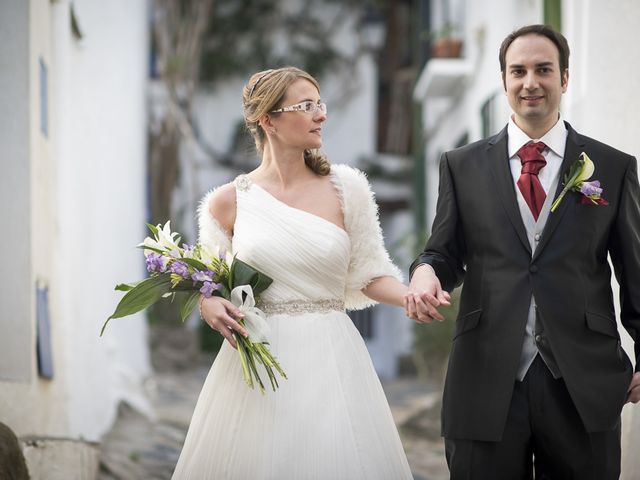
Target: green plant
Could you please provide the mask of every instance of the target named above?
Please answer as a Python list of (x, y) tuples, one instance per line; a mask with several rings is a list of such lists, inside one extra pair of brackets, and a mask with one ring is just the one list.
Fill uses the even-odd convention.
[(421, 32), (420, 36), (422, 40), (426, 40), (435, 41), (443, 39), (458, 38), (459, 36), (459, 28), (457, 24), (452, 22), (445, 22), (438, 28), (434, 29), (430, 28)]

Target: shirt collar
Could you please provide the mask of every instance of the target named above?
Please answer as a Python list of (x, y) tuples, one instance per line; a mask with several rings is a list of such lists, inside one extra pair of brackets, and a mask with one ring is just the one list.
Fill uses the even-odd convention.
[(567, 132), (565, 124), (561, 115), (559, 115), (558, 121), (541, 139), (532, 139), (515, 124), (512, 115), (509, 119), (507, 128), (508, 142), (508, 148), (509, 158), (512, 158), (521, 147), (527, 143), (541, 141), (545, 143), (549, 149), (561, 158), (563, 158), (566, 144)]

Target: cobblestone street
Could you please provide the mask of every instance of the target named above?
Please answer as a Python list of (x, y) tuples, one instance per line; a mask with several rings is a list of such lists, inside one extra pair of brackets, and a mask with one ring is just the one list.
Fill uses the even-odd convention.
[[(199, 354), (189, 335), (181, 335), (177, 332), (172, 333), (170, 342), (166, 342), (167, 335), (162, 335), (162, 340), (154, 339), (154, 364), (156, 372), (146, 385), (147, 394), (154, 408), (155, 418), (148, 418), (125, 404), (120, 405), (118, 418), (113, 428), (105, 438), (101, 448), (101, 464), (99, 480), (170, 479), (201, 387), (208, 371), (211, 356)], [(439, 435), (439, 391), (414, 379), (414, 378), (383, 382), (414, 476), (415, 480), (444, 480), (448, 478), (442, 441)]]

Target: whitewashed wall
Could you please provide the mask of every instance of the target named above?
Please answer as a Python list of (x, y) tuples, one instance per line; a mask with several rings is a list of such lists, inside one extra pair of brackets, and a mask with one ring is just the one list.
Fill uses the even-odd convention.
[[(75, 0), (74, 4), (85, 38), (78, 43), (67, 34), (69, 22), (64, 2), (56, 4), (54, 34), (58, 41), (54, 59), (57, 69), (56, 118), (60, 119), (56, 156), (59, 163), (58, 198), (60, 220), (59, 253), (56, 271), (61, 287), (60, 317), (67, 321), (65, 352), (69, 375), (68, 384), (71, 434), (97, 439), (111, 425), (119, 400), (124, 399), (142, 405), (143, 400), (139, 393), (141, 382), (150, 371), (146, 338), (146, 324), (142, 315), (113, 321), (103, 339), (97, 336), (98, 329), (122, 295), (113, 291), (115, 283), (140, 279), (144, 274), (141, 252), (133, 247), (145, 236), (146, 90), (148, 55), (148, 23), (146, 2)], [(89, 279), (80, 298), (63, 286), (72, 284), (80, 278)]]
[[(77, 41), (70, 32), (70, 1), (30, 0), (29, 5), (29, 53), (10, 68), (29, 67), (29, 159), (32, 190), (29, 208), (31, 253), (27, 260), (31, 270), (31, 289), (37, 283), (49, 289), (54, 375), (53, 381), (39, 379), (34, 365), (30, 380), (21, 382), (0, 382), (0, 418), (18, 434), (96, 440), (111, 426), (119, 400), (126, 399), (144, 409), (146, 404), (140, 393), (141, 383), (150, 371), (145, 322), (141, 316), (114, 321), (104, 338), (97, 337), (102, 324), (115, 307), (119, 295), (112, 291), (114, 284), (139, 279), (144, 274), (140, 252), (133, 248), (144, 234), (146, 126), (147, 2), (77, 0), (73, 2), (84, 38)], [(45, 137), (40, 131), (39, 59), (43, 60), (48, 70), (49, 132)], [(35, 360), (35, 328), (27, 348)], [(33, 304), (30, 321), (35, 324)], [(9, 173), (18, 166), (8, 164)], [(4, 275), (0, 282), (10, 281)]]

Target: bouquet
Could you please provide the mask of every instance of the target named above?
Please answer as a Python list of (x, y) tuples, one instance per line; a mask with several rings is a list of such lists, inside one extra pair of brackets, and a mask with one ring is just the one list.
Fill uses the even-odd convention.
[(180, 245), (180, 235), (170, 230), (170, 221), (163, 226), (147, 224), (154, 237), (146, 237), (138, 247), (143, 248), (149, 277), (135, 284), (118, 284), (115, 289), (126, 293), (101, 329), (101, 337), (110, 320), (130, 315), (151, 306), (164, 297), (177, 298), (183, 302), (180, 311), (181, 321), (185, 320), (196, 306), (201, 294), (206, 297), (219, 296), (232, 302), (245, 316), (238, 321), (248, 332), (248, 338), (234, 333), (245, 381), (251, 389), (256, 382), (264, 394), (264, 384), (258, 372), (258, 363), (263, 366), (268, 376), (273, 392), (279, 386), (275, 372), (286, 379), (286, 374), (268, 348), (267, 336), (270, 330), (262, 311), (255, 307), (256, 297), (272, 284), (272, 279), (235, 257), (229, 262), (225, 251), (212, 252), (203, 245)]

